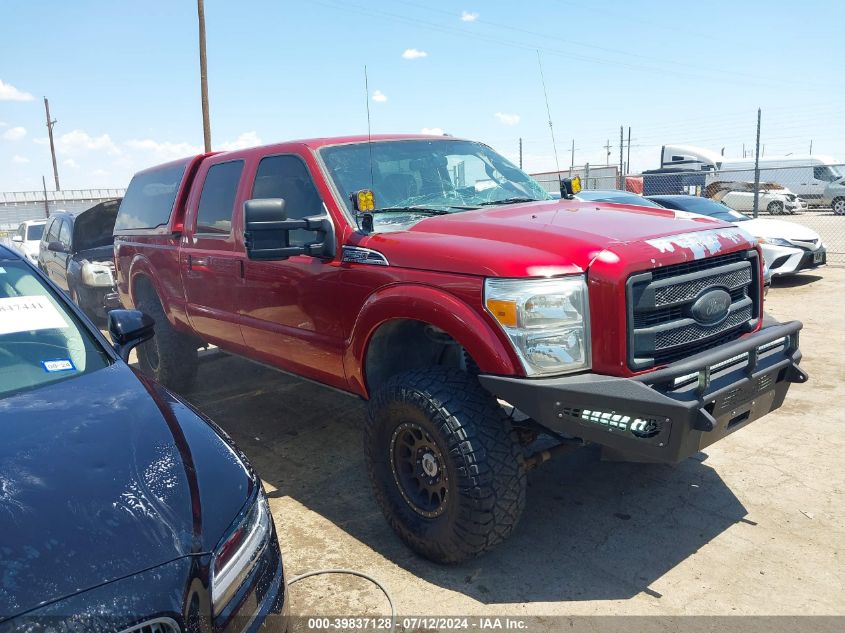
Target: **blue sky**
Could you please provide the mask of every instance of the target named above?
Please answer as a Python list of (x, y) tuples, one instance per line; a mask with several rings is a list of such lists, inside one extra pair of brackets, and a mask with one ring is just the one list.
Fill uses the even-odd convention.
[[(297, 138), (367, 132), (363, 67), (368, 67), (373, 132), (441, 131), (485, 141), (516, 162), (519, 137), (523, 137), (525, 165), (530, 172), (555, 169), (536, 51), (540, 49), (561, 167), (569, 166), (571, 142), (575, 140), (575, 163), (604, 164), (608, 138), (614, 163), (618, 161), (619, 125), (632, 126), (632, 169), (657, 168), (663, 143), (691, 143), (736, 156), (754, 141), (756, 109), (762, 107), (765, 154), (807, 153), (812, 138), (814, 154), (829, 154), (845, 162), (845, 83), (842, 79), (842, 4), (832, 1), (718, 0), (696, 3), (606, 0), (596, 3), (549, 0), (538, 2), (379, 0), (238, 1), (206, 0), (212, 139), (215, 150)], [(123, 187), (137, 169), (198, 151), (202, 143), (195, 1), (191, 0), (114, 0), (38, 1), (0, 0), (0, 191), (40, 189), (42, 174), (52, 181), (42, 96), (51, 99), (62, 188)]]

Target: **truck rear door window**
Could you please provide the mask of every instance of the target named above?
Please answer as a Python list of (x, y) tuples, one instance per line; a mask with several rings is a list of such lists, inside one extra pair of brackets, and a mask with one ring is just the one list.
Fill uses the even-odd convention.
[(187, 163), (180, 164), (137, 174), (132, 180), (121, 203), (115, 225), (115, 231), (145, 228), (153, 228), (167, 224), (173, 209), (178, 189), (183, 177)]
[(232, 161), (213, 165), (209, 168), (202, 191), (197, 212), (196, 233), (204, 233), (229, 235), (231, 231), (231, 220), (238, 187), (244, 164), (243, 161)]

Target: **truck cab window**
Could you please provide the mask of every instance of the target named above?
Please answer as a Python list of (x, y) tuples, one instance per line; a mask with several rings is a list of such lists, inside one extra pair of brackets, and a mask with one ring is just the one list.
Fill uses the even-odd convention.
[[(285, 200), (285, 208), (288, 218), (293, 219), (323, 215), (324, 207), (313, 181), (303, 161), (299, 157), (288, 155), (264, 157), (260, 162), (256, 175), (252, 193), (252, 199), (269, 198), (281, 198)], [(290, 236), (290, 245), (303, 245), (314, 240), (314, 233), (307, 231), (291, 231)]]
[(61, 244), (67, 248), (70, 248), (71, 244), (71, 228), (69, 220), (64, 220), (61, 225), (58, 240)]
[(197, 214), (196, 233), (207, 233), (225, 235), (229, 235), (231, 231), (231, 221), (237, 190), (244, 164), (243, 161), (232, 161), (213, 165), (209, 168), (201, 194)]
[(49, 221), (49, 228), (45, 240), (47, 243), (58, 240), (58, 231), (59, 225), (61, 221), (54, 218)]

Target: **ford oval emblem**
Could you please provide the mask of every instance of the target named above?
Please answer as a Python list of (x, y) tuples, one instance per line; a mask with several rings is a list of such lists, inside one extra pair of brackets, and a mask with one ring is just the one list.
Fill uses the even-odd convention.
[(691, 308), (691, 315), (697, 322), (703, 325), (713, 325), (720, 322), (725, 319), (728, 315), (732, 299), (730, 294), (725, 290), (717, 288), (708, 290), (700, 295), (693, 304)]

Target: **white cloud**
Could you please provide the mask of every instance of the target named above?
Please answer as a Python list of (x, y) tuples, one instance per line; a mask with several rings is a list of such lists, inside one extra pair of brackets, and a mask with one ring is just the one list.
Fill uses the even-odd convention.
[(18, 127), (13, 127), (5, 131), (2, 135), (2, 139), (10, 141), (18, 141), (24, 138), (27, 133), (25, 128), (20, 126), (16, 126)]
[(261, 145), (262, 141), (255, 131), (242, 132), (236, 139), (226, 142), (220, 144), (216, 149), (224, 151), (230, 151), (252, 147)]
[(472, 22), (476, 21), (480, 13), (474, 12), (463, 11), (460, 17), (461, 21), (468, 22)]
[(495, 116), (498, 121), (505, 125), (512, 126), (518, 124), (521, 118), (520, 115), (497, 112)]
[(29, 163), (30, 159), (26, 157), (18, 155), (14, 155), (11, 160), (15, 163), (22, 164)]
[(411, 60), (428, 57), (428, 52), (424, 51), (413, 48), (410, 48), (405, 50), (402, 54), (403, 59)]
[(372, 100), (378, 102), (382, 103), (387, 101), (388, 97), (379, 90), (375, 90), (372, 96)]
[(20, 90), (15, 87), (0, 80), (0, 101), (30, 101), (34, 99), (33, 95), (29, 93)]
[(420, 130), (421, 134), (427, 135), (431, 135), (442, 136), (444, 133), (444, 129), (437, 127), (429, 128), (425, 127)]
[(67, 159), (63, 161), (63, 165), (73, 169), (79, 169), (79, 164), (74, 160), (70, 158)]
[(0, 121), (0, 127), (8, 127), (8, 123), (4, 122), (5, 121)]
[(133, 150), (148, 152), (152, 155), (153, 160), (157, 160), (163, 162), (198, 154), (203, 152), (203, 147), (184, 142), (180, 142), (176, 143), (167, 141), (161, 142), (150, 139), (133, 139), (125, 142), (125, 146)]
[(105, 170), (101, 169), (97, 169), (92, 172), (93, 177), (94, 176), (105, 176), (109, 174), (109, 172)]
[[(111, 155), (119, 155), (121, 151), (107, 133), (96, 137), (93, 137), (83, 130), (75, 129), (58, 137), (56, 141), (57, 152), (62, 153), (76, 155), (90, 151), (106, 152)], [(39, 144), (44, 144), (48, 141), (42, 138), (34, 141)]]

